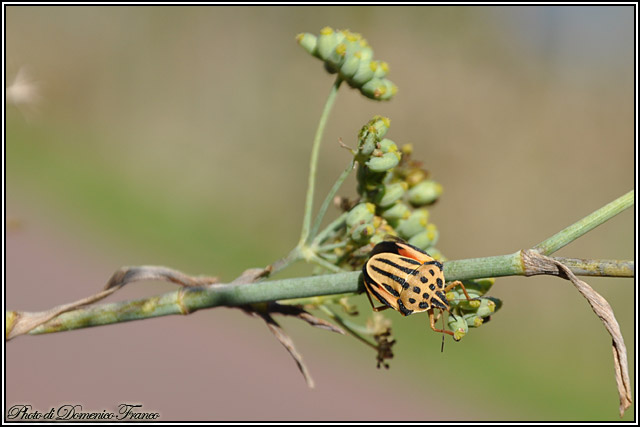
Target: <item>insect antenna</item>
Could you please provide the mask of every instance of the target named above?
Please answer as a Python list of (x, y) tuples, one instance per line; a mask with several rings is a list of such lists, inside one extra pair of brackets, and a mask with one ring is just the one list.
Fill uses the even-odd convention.
[[(442, 335), (441, 352), (442, 354), (444, 350), (445, 340), (445, 334), (443, 331)], [(444, 316), (442, 316), (442, 328), (444, 332)]]

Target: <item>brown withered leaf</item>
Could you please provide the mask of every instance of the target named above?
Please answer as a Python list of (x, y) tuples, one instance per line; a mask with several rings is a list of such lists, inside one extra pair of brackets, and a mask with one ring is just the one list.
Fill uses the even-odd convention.
[(301, 354), (296, 349), (291, 338), (287, 335), (277, 322), (266, 312), (256, 310), (249, 307), (249, 309), (242, 307), (245, 312), (253, 316), (262, 318), (269, 329), (283, 346), (284, 346), (295, 361), (309, 388), (314, 388), (315, 384), (307, 368), (303, 361)]
[(185, 287), (209, 285), (217, 282), (217, 278), (204, 276), (190, 276), (176, 270), (161, 266), (138, 266), (136, 267), (122, 267), (113, 274), (101, 292), (74, 302), (57, 306), (49, 310), (41, 312), (8, 312), (7, 318), (6, 341), (24, 334), (49, 321), (61, 314), (102, 300), (127, 284), (144, 280), (155, 280), (168, 281)]
[(612, 348), (614, 360), (615, 375), (619, 396), (620, 404), (619, 409), (621, 418), (632, 403), (631, 396), (631, 388), (628, 371), (627, 351), (621, 331), (612, 309), (606, 299), (599, 294), (585, 282), (577, 278), (569, 268), (557, 260), (543, 255), (533, 250), (524, 250), (522, 254), (525, 267), (525, 275), (549, 274), (558, 276), (571, 281), (579, 292), (586, 298), (595, 314), (600, 318), (612, 338)]

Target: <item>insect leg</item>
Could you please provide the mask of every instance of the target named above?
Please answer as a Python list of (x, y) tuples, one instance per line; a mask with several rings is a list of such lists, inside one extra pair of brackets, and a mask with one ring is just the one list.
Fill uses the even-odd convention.
[(454, 281), (445, 287), (444, 290), (445, 293), (457, 286), (460, 286), (467, 300), (469, 301), (473, 300), (477, 300), (479, 298), (471, 298), (468, 293), (466, 289), (461, 281)]
[(389, 306), (385, 305), (379, 307), (375, 307), (370, 295), (369, 292), (365, 292), (371, 305), (372, 309), (376, 312), (382, 311), (389, 308)]
[(437, 329), (435, 325), (435, 319), (433, 310), (432, 308), (428, 310), (430, 325), (430, 326), (433, 331), (440, 333), (445, 333), (449, 335), (454, 336), (454, 332), (446, 330), (442, 329)]

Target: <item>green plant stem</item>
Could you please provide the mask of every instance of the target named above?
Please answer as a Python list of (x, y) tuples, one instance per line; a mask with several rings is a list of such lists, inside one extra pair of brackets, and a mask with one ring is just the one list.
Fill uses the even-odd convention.
[(271, 268), (270, 275), (273, 275), (281, 270), (285, 269), (287, 267), (302, 258), (300, 251), (298, 247), (295, 247), (286, 257), (282, 258), (271, 264)]
[(524, 275), (525, 270), (521, 257), (521, 251), (513, 253), (514, 254), (489, 257), (446, 261), (444, 264), (444, 273), (447, 281), (463, 280), (479, 278), (499, 277), (513, 275)]
[(542, 254), (549, 255), (555, 252), (566, 245), (630, 207), (634, 205), (634, 189), (619, 198), (595, 211), (589, 215), (566, 228), (540, 243), (533, 248)]
[[(222, 306), (237, 306), (256, 303), (297, 298), (308, 298), (317, 296), (360, 292), (364, 290), (359, 279), (360, 271), (269, 281), (239, 285), (215, 285), (207, 287), (191, 287), (149, 298), (136, 300), (89, 306), (62, 314), (47, 323), (32, 330), (29, 334), (41, 334), (130, 321), (175, 314), (187, 314), (200, 309)], [(444, 262), (445, 272), (449, 281), (473, 278), (492, 277), (511, 275), (524, 275), (518, 252), (511, 255)], [(622, 261), (632, 265), (632, 261)]]
[(336, 313), (331, 309), (325, 305), (322, 305), (318, 307), (340, 326), (353, 336), (367, 345), (375, 349), (377, 348), (377, 346), (362, 336), (364, 334), (370, 334), (366, 329), (349, 321), (349, 320), (343, 318)]
[[(142, 319), (173, 314), (187, 314), (200, 309), (219, 306), (236, 306), (264, 302), (338, 294), (360, 292), (364, 290), (359, 279), (361, 272), (355, 271), (327, 275), (269, 281), (240, 285), (215, 285), (204, 287), (186, 287), (176, 291), (145, 299), (89, 306), (64, 313), (28, 333), (35, 334), (54, 332)], [(448, 281), (525, 274), (522, 250), (509, 255), (451, 261), (444, 262), (445, 275)], [(576, 274), (613, 276), (620, 275), (627, 277), (634, 272), (634, 261), (596, 260), (571, 260), (567, 265)], [(591, 229), (603, 222), (603, 217), (610, 218), (621, 211), (620, 205), (628, 208), (633, 204), (627, 198), (634, 196), (632, 191), (621, 198), (579, 221), (580, 230)], [(546, 248), (560, 247), (581, 236), (579, 231), (565, 233), (561, 232), (543, 242), (552, 242)], [(305, 256), (297, 247), (280, 264), (286, 265)], [(313, 251), (306, 254), (310, 261), (322, 260)], [(6, 311), (6, 319), (16, 318), (15, 312)], [(323, 233), (336, 227), (337, 219)], [(7, 336), (11, 327), (7, 324)], [(572, 226), (564, 230), (574, 230)]]
[(318, 252), (326, 252), (333, 251), (334, 249), (346, 247), (348, 243), (347, 241), (341, 241), (343, 242), (338, 242), (333, 244), (329, 244), (317, 247)]
[(343, 171), (327, 195), (321, 206), (317, 216), (313, 224), (308, 240), (312, 240), (317, 234), (322, 221), (327, 210), (341, 186), (348, 176), (353, 169), (355, 163), (355, 159), (352, 159), (346, 169)]
[(310, 261), (330, 271), (338, 273), (343, 271), (340, 267), (327, 261), (321, 257), (317, 255), (313, 255), (310, 259)]
[(311, 245), (312, 247), (316, 248), (322, 243), (331, 237), (335, 230), (341, 227), (345, 223), (348, 212), (344, 212), (337, 218), (329, 224), (326, 228), (316, 235)]
[(333, 106), (340, 86), (342, 82), (341, 78), (337, 77), (331, 89), (320, 119), (313, 143), (310, 164), (308, 184), (301, 236), (298, 247), (302, 247), (307, 242), (309, 235), (311, 223), (311, 218), (313, 207), (313, 203), (319, 151), (327, 120)]
[(346, 293), (342, 294), (338, 294), (321, 296), (317, 296), (305, 298), (298, 298), (278, 301), (279, 304), (296, 305), (307, 305), (312, 306), (316, 308), (321, 305), (328, 303), (336, 303), (343, 298), (347, 298), (358, 294), (356, 293)]
[(629, 260), (605, 260), (579, 259), (560, 257), (552, 257), (571, 269), (574, 274), (581, 276), (596, 276), (611, 277), (630, 278), (634, 277), (634, 262)]

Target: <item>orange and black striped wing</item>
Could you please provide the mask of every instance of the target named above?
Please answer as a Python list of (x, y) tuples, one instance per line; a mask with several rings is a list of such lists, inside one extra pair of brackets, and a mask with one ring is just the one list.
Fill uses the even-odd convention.
[(396, 237), (392, 240), (388, 240), (378, 243), (373, 249), (370, 254), (370, 257), (380, 253), (390, 253), (413, 259), (419, 262), (420, 264), (434, 260), (430, 255), (421, 249), (414, 246)]
[[(380, 302), (398, 311), (405, 316), (412, 314), (414, 310), (406, 306), (406, 299), (402, 297), (406, 290), (411, 287), (412, 278), (418, 274), (419, 268), (422, 263), (412, 258), (400, 255), (396, 253), (385, 251), (380, 251), (372, 255), (363, 268), (363, 274), (365, 286), (368, 292), (376, 298)], [(382, 242), (375, 247), (374, 250), (384, 243), (396, 243), (390, 242)]]

